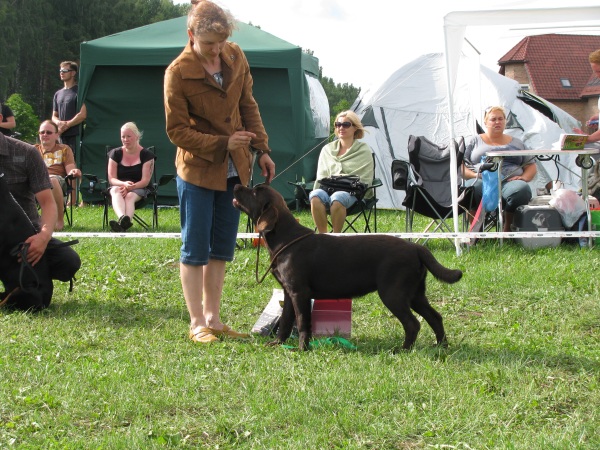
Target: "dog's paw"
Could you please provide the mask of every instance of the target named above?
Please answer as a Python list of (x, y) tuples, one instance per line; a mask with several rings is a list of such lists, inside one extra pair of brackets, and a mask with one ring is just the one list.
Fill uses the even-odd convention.
[(273, 340), (275, 341), (271, 341), (267, 343), (266, 342), (266, 346), (272, 347), (279, 346), (283, 344), (284, 343), (279, 340)]
[(436, 346), (440, 348), (447, 349), (449, 346), (449, 344), (447, 340), (445, 338), (444, 340), (438, 341), (436, 344)]

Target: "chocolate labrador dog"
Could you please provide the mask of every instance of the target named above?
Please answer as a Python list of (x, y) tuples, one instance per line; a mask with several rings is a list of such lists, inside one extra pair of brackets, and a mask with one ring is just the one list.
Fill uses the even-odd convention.
[(311, 298), (355, 298), (377, 291), (383, 303), (401, 321), (405, 332), (404, 349), (412, 348), (421, 325), (410, 309), (421, 315), (433, 330), (438, 344), (448, 345), (441, 315), (430, 305), (425, 294), (426, 288), (425, 280), (428, 269), (437, 279), (447, 283), (455, 283), (461, 279), (462, 271), (448, 269), (440, 264), (426, 247), (391, 236), (376, 235), (364, 236), (315, 234), (312, 230), (299, 224), (289, 210), (282, 196), (270, 186), (259, 185), (251, 189), (237, 184), (234, 189), (234, 206), (247, 214), (253, 222), (257, 231), (263, 235), (271, 260), (271, 271), (284, 290), (284, 304), (276, 341), (271, 344), (280, 344), (286, 341), (291, 333), (295, 316), (299, 335), (299, 348), (307, 351), (311, 337)]

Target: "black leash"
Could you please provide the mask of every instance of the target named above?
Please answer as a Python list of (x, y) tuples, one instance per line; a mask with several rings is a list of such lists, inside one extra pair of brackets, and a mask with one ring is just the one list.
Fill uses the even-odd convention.
[[(21, 256), (21, 263), (19, 273), (19, 285), (21, 290), (26, 293), (30, 293), (39, 287), (39, 279), (32, 266), (27, 260), (27, 255), (30, 244), (25, 243), (21, 243), (16, 246), (10, 251), (10, 255), (16, 257)], [(23, 280), (25, 269), (29, 269), (33, 275), (35, 282), (35, 286), (32, 288), (27, 288), (23, 286)]]
[[(20, 255), (21, 263), (19, 273), (19, 285), (21, 290), (26, 293), (30, 293), (39, 288), (40, 283), (37, 274), (30, 263), (27, 260), (28, 251), (30, 244), (26, 243), (19, 243), (10, 250), (9, 254), (17, 259)], [(23, 281), (24, 273), (27, 268), (33, 275), (36, 284), (30, 288), (24, 286)], [(76, 239), (71, 241), (56, 243), (49, 243), (47, 248), (58, 248), (75, 245), (80, 242)], [(73, 291), (73, 285), (74, 277), (70, 281), (70, 286), (69, 291)]]
[(315, 150), (319, 148), (324, 144), (322, 143), (328, 142), (331, 137), (335, 135), (331, 133), (331, 135), (325, 138), (314, 146), (313, 148), (309, 150), (298, 159), (290, 164), (290, 165), (277, 174), (273, 179), (274, 180), (285, 173), (287, 171)]

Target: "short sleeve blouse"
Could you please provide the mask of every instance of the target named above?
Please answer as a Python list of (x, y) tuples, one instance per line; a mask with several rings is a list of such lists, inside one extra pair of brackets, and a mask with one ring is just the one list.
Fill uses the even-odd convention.
[(117, 163), (117, 178), (122, 181), (138, 182), (142, 179), (143, 173), (143, 165), (148, 161), (157, 159), (154, 153), (143, 147), (140, 153), (140, 163), (132, 166), (123, 166), (121, 163), (123, 156), (123, 150), (121, 146), (110, 151), (108, 156)]

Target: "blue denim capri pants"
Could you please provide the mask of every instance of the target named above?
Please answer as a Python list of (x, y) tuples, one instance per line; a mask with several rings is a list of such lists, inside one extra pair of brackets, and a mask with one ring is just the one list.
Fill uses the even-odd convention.
[(180, 209), (181, 233), (182, 244), (180, 254), (180, 262), (189, 265), (198, 266), (207, 265), (210, 259), (221, 260), (229, 262), (233, 260), (239, 224), (240, 211), (233, 206), (233, 187), (241, 182), (237, 176), (228, 179), (226, 191), (219, 191), (203, 188), (186, 182), (179, 177), (176, 177)]
[(315, 189), (310, 192), (309, 197), (309, 201), (316, 196), (324, 204), (327, 209), (329, 209), (334, 201), (337, 201), (343, 206), (347, 209), (351, 207), (358, 199), (349, 193), (344, 191), (336, 191), (330, 196), (322, 189)]

